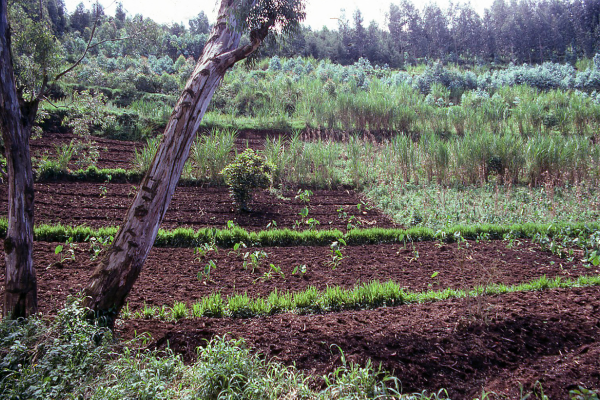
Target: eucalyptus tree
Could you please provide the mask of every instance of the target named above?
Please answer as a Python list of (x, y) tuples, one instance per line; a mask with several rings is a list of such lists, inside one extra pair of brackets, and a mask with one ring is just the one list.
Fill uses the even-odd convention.
[(57, 52), (57, 44), (44, 15), (44, 10), (40, 7), (38, 15), (32, 18), (23, 6), (31, 6), (29, 10), (36, 9), (34, 2), (11, 3), (10, 7), (12, 27), (9, 26), (8, 16), (9, 8), (8, 0), (0, 0), (0, 127), (4, 144), (8, 179), (8, 228), (4, 244), (6, 267), (5, 279), (4, 316), (18, 318), (37, 312), (37, 284), (32, 254), (33, 243), (34, 192), (32, 167), (29, 146), (30, 139), (39, 104), (43, 97), (48, 84), (58, 67)]
[(8, 227), (4, 242), (5, 258), (5, 290), (3, 315), (10, 318), (25, 317), (37, 312), (37, 283), (32, 254), (33, 248), (34, 204), (34, 180), (29, 145), (40, 102), (44, 99), (50, 85), (75, 68), (83, 59), (89, 50), (96, 45), (91, 43), (97, 24), (97, 19), (92, 28), (85, 52), (74, 64), (62, 70), (61, 48), (52, 31), (53, 25), (44, 3), (36, 0), (0, 0), (0, 124), (6, 161), (8, 188)]
[[(166, 126), (162, 141), (118, 232), (112, 244), (95, 270), (85, 291), (86, 299), (84, 304), (94, 311), (96, 317), (103, 318), (107, 326), (112, 326), (141, 270), (154, 242), (161, 222), (167, 210), (201, 121), (215, 90), (228, 70), (236, 63), (251, 56), (270, 34), (289, 34), (296, 30), (305, 15), (303, 0), (221, 0), (217, 19), (202, 54), (177, 103)], [(247, 44), (239, 45), (243, 34), (249, 35)]]

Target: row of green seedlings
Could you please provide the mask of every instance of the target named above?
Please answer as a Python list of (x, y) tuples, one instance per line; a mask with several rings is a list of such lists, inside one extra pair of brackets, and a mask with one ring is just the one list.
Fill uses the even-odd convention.
[[(407, 229), (392, 229), (382, 228), (352, 229), (344, 233), (337, 229), (327, 230), (312, 230), (296, 231), (288, 229), (272, 229), (256, 232), (249, 232), (230, 221), (226, 229), (202, 228), (195, 230), (188, 228), (178, 228), (171, 231), (159, 230), (154, 247), (184, 247), (195, 248), (204, 243), (211, 243), (224, 248), (232, 248), (236, 243), (245, 242), (249, 247), (276, 246), (327, 245), (342, 238), (349, 246), (356, 245), (391, 243), (401, 243), (409, 236), (414, 242), (438, 240), (442, 238), (447, 241), (452, 241), (456, 232), (460, 232), (462, 238), (473, 240), (480, 238), (494, 240), (503, 239), (505, 235), (517, 238), (532, 238), (538, 233), (552, 237), (559, 235), (566, 235), (570, 237), (582, 235), (590, 235), (600, 229), (600, 222), (539, 224), (531, 223), (507, 225), (481, 224), (470, 226), (458, 225), (437, 230), (423, 227), (415, 227)], [(73, 242), (84, 242), (87, 237), (104, 238), (117, 235), (118, 227), (93, 228), (85, 226), (72, 227), (60, 225), (42, 225), (34, 228), (34, 237), (36, 241), (61, 242), (73, 237)], [(8, 228), (7, 219), (0, 219), (0, 237), (5, 237)]]
[(476, 298), (480, 296), (552, 289), (594, 286), (600, 286), (600, 275), (579, 276), (575, 279), (558, 277), (551, 279), (544, 276), (526, 283), (508, 286), (503, 284), (493, 284), (476, 287), (470, 290), (451, 289), (437, 290), (430, 290), (423, 292), (408, 292), (392, 281), (382, 283), (378, 281), (362, 284), (351, 289), (346, 289), (339, 287), (329, 287), (322, 292), (311, 286), (304, 291), (295, 293), (274, 291), (264, 298), (251, 298), (246, 294), (237, 294), (223, 298), (220, 293), (215, 293), (193, 304), (190, 309), (186, 303), (176, 301), (172, 307), (164, 306), (159, 307), (146, 305), (140, 311), (130, 312), (128, 303), (121, 313), (122, 319), (149, 318), (157, 318), (165, 320), (177, 320), (185, 318), (198, 318), (205, 317), (218, 318), (223, 317), (246, 318), (289, 312), (295, 312), (303, 314), (379, 308), (410, 304), (441, 301), (453, 298)]
[[(575, 232), (568, 227), (563, 229), (553, 237), (536, 233), (531, 242), (541, 244), (542, 250), (547, 250), (571, 262), (578, 256), (584, 267), (589, 268), (600, 265), (600, 230), (596, 231), (591, 234), (586, 234), (582, 232)], [(243, 241), (234, 245), (228, 255), (232, 254), (243, 259), (242, 265), (245, 271), (251, 266), (251, 274), (262, 267), (269, 255), (266, 251), (259, 249), (245, 251), (248, 247)], [(217, 269), (216, 261), (208, 257), (212, 252), (219, 254), (219, 247), (213, 242), (201, 245), (193, 250), (197, 261), (202, 263), (208, 259), (204, 269), (198, 272), (197, 279), (205, 283), (209, 282), (211, 271)], [(333, 270), (340, 266), (342, 261), (346, 258), (343, 251), (347, 244), (345, 240), (341, 238), (330, 244), (330, 259), (325, 264)], [(462, 235), (460, 231), (454, 232), (451, 239), (447, 239), (447, 234), (439, 230), (436, 234), (437, 245), (441, 246), (448, 242), (457, 243), (457, 250), (470, 247), (469, 242)], [(274, 276), (278, 276), (285, 280), (286, 276), (281, 267), (269, 262), (269, 268), (261, 277), (256, 279), (255, 283), (260, 280), (264, 282), (270, 281)], [(420, 258), (415, 245), (415, 240), (409, 235), (401, 235), (398, 240), (403, 243), (402, 249), (406, 249), (409, 242), (412, 247), (413, 256), (409, 262), (416, 261)], [(507, 248), (512, 248), (520, 244), (518, 236), (510, 232), (503, 236)], [(304, 275), (308, 270), (306, 263), (294, 267), (292, 275), (300, 274)], [(482, 233), (475, 238), (476, 243), (490, 240), (490, 236), (486, 233)], [(431, 275), (432, 280), (438, 275), (437, 270)]]
[[(575, 230), (567, 226), (552, 235), (537, 233), (532, 237), (532, 242), (540, 244), (541, 248), (570, 261), (574, 261), (576, 256), (588, 267), (600, 265), (600, 229), (589, 234), (582, 231)], [(219, 249), (214, 240), (209, 243), (205, 243), (195, 248), (194, 253), (200, 263), (208, 260), (203, 270), (198, 272), (197, 280), (209, 283), (211, 271), (217, 268), (215, 260), (208, 257), (212, 252), (218, 254)], [(250, 267), (253, 274), (268, 257), (268, 253), (263, 250), (246, 251), (247, 245), (243, 242), (234, 243), (232, 254), (242, 257), (244, 270)], [(83, 241), (89, 243), (90, 257), (92, 261), (96, 260), (104, 249), (112, 243), (113, 236), (88, 236)], [(75, 250), (79, 245), (73, 241), (73, 237), (69, 237), (64, 244), (55, 246), (55, 254), (60, 257), (57, 262), (48, 266), (48, 268), (58, 263), (62, 265), (68, 260), (75, 261)], [(334, 271), (346, 257), (342, 252), (347, 243), (342, 237), (330, 244), (330, 260), (326, 263)], [(275, 275), (286, 279), (281, 267), (269, 262), (269, 268), (260, 279), (264, 282), (271, 280)], [(418, 260), (419, 254), (415, 246), (415, 240), (409, 235), (402, 235), (399, 239), (403, 244), (405, 249), (409, 242), (413, 249), (413, 260)], [(520, 237), (513, 232), (504, 234), (503, 239), (507, 244), (507, 248), (513, 248)], [(455, 231), (452, 235), (452, 241), (458, 243), (459, 249), (463, 245), (468, 248), (469, 244), (460, 231)], [(449, 241), (445, 231), (437, 231), (436, 235), (439, 246)], [(308, 270), (306, 264), (295, 266), (292, 273), (304, 275)], [(475, 238), (476, 242), (490, 240), (490, 234), (482, 233)], [(438, 274), (434, 272), (433, 279)]]
[[(295, 197), (295, 199), (303, 203), (304, 207), (298, 213), (301, 219), (294, 222), (294, 228), (298, 230), (302, 227), (307, 226), (311, 230), (315, 230), (320, 225), (320, 221), (313, 217), (309, 217), (311, 196), (314, 194), (311, 190), (305, 189), (299, 189)], [(342, 205), (336, 211), (338, 214), (338, 218), (346, 223), (347, 230), (360, 228), (362, 223), (355, 215), (351, 215)], [(363, 207), (368, 210), (372, 208), (366, 203), (362, 202), (356, 205), (357, 211), (360, 213)]]

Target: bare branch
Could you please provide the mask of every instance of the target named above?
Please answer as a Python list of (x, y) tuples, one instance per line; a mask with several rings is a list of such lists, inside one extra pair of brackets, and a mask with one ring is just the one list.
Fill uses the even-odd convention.
[(81, 63), (86, 56), (91, 47), (91, 43), (94, 37), (95, 32), (99, 20), (99, 16), (97, 14), (97, 17), (95, 21), (94, 20), (94, 25), (87, 44), (86, 48), (84, 52), (78, 60), (68, 68), (58, 74), (57, 75), (54, 79), (55, 83), (57, 81), (63, 76), (74, 69), (75, 68)]
[(111, 39), (106, 39), (96, 43), (90, 46), (90, 49), (107, 42), (114, 42), (128, 39), (131, 37), (129, 36), (124, 36), (126, 37), (122, 37)]

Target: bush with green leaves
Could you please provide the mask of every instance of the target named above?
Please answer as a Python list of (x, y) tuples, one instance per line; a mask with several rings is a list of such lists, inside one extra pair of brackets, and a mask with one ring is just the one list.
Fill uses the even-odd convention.
[(226, 184), (230, 187), (231, 195), (238, 209), (242, 211), (249, 211), (248, 204), (252, 197), (252, 191), (257, 188), (267, 188), (270, 186), (275, 168), (274, 164), (266, 160), (251, 149), (246, 149), (243, 153), (239, 154), (234, 161), (225, 167), (221, 172), (225, 179)]
[(89, 383), (90, 378), (101, 370), (109, 352), (111, 339), (110, 331), (87, 321), (86, 310), (80, 307), (77, 301), (72, 301), (63, 309), (59, 311), (57, 316), (49, 328), (46, 327), (44, 321), (36, 317), (26, 320), (4, 321), (0, 322), (0, 398), (11, 399), (45, 399), (66, 398), (67, 394)]

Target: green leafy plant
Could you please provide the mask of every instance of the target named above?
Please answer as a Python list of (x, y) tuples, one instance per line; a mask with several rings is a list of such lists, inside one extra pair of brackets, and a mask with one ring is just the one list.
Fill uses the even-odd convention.
[(249, 264), (252, 266), (252, 273), (254, 273), (255, 269), (259, 268), (262, 260), (267, 258), (269, 254), (262, 250), (257, 250), (253, 252), (248, 252), (244, 253), (243, 260), (243, 268), (247, 270)]
[(598, 394), (596, 391), (588, 389), (582, 386), (578, 386), (578, 388), (569, 391), (569, 396), (571, 400), (598, 400), (599, 398)]
[(306, 190), (299, 189), (296, 196), (295, 195), (295, 199), (299, 200), (304, 203), (306, 204), (310, 203), (311, 196), (313, 195), (313, 192), (309, 190), (306, 189)]
[(307, 273), (308, 268), (306, 264), (303, 264), (295, 266), (292, 272), (292, 275), (294, 275), (298, 273), (298, 272), (303, 275)]
[(252, 198), (252, 190), (259, 188), (268, 188), (272, 182), (272, 178), (275, 167), (272, 163), (267, 161), (249, 148), (237, 156), (235, 160), (224, 168), (221, 172), (225, 179), (225, 181), (230, 188), (231, 195), (239, 211), (250, 211), (248, 205)]
[(69, 237), (64, 245), (57, 245), (55, 248), (55, 254), (60, 256), (59, 264), (63, 264), (67, 260), (75, 261), (75, 249), (79, 246), (73, 241), (73, 237)]
[(103, 250), (105, 248), (111, 244), (114, 238), (113, 236), (94, 236), (88, 235), (84, 240), (85, 242), (89, 242), (90, 246), (91, 259), (92, 261), (97, 259)]
[(216, 264), (214, 260), (210, 259), (206, 265), (205, 266), (203, 271), (199, 271), (197, 274), (197, 280), (202, 281), (206, 282), (210, 281), (210, 276), (211, 270), (217, 269), (216, 268)]
[(346, 258), (343, 254), (342, 250), (346, 245), (346, 241), (340, 237), (338, 240), (333, 242), (330, 246), (331, 259), (328, 263), (331, 267), (333, 271), (340, 265), (342, 260)]

